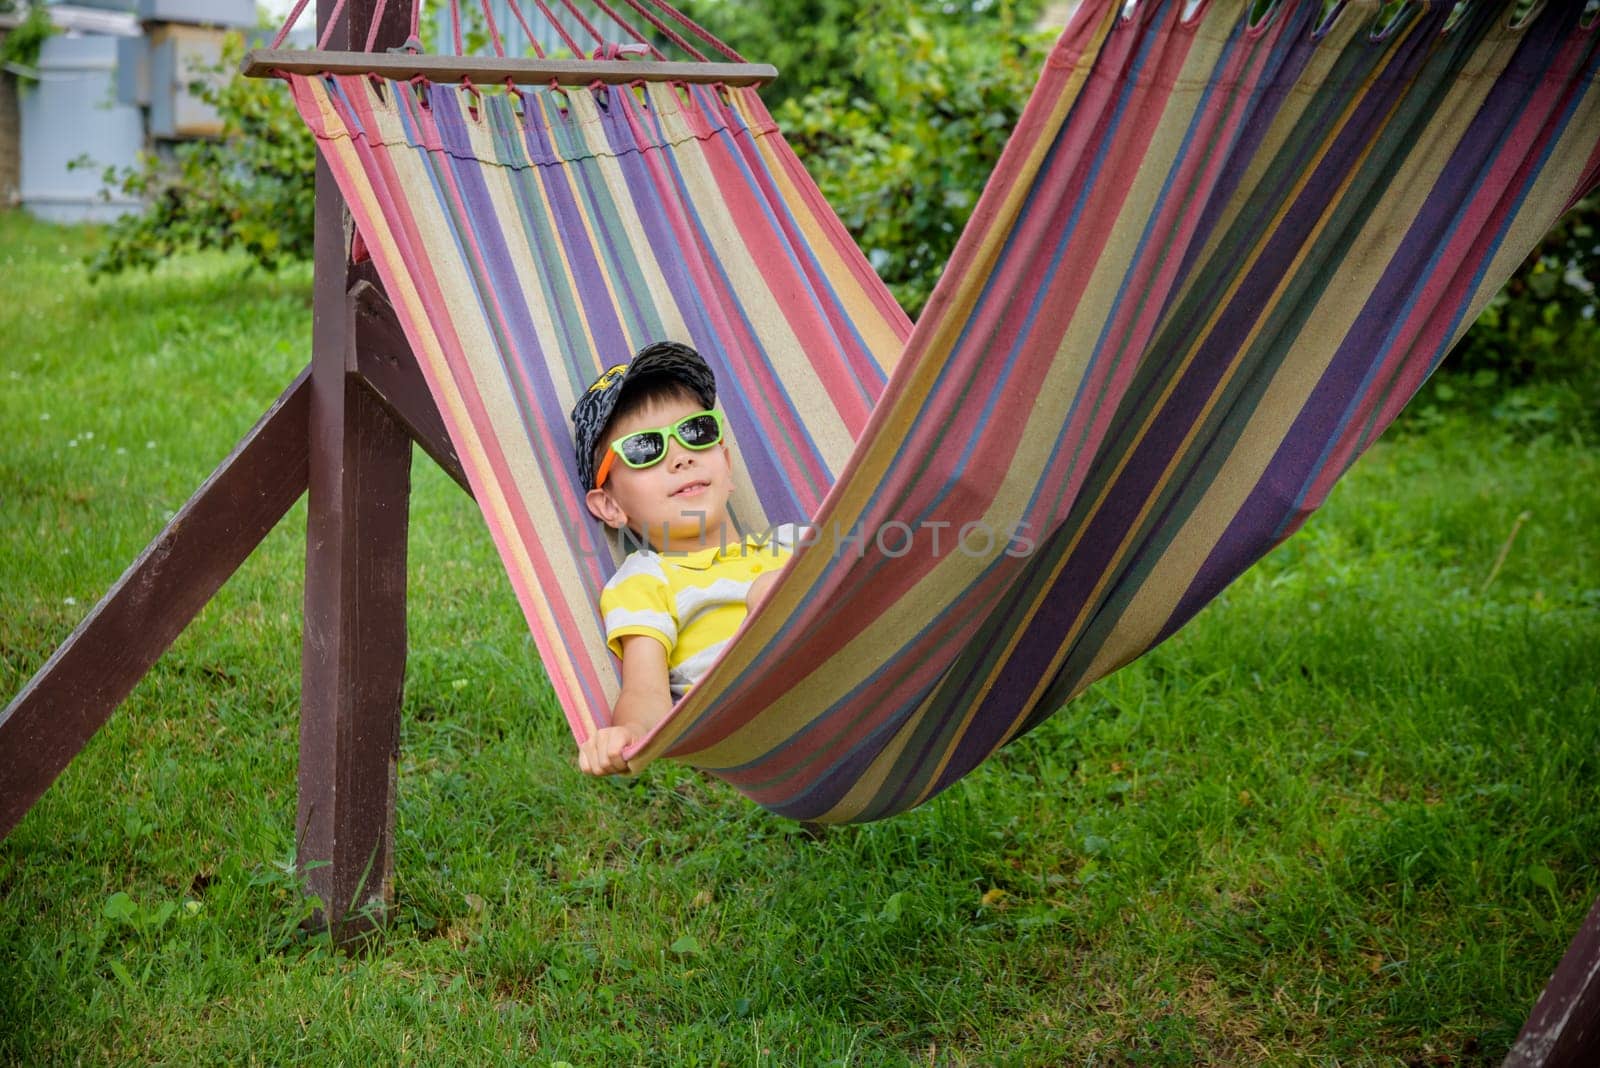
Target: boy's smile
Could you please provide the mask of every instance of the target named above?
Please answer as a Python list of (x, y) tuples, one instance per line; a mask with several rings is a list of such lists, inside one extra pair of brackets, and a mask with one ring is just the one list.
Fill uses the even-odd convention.
[(711, 484), (709, 480), (698, 479), (688, 483), (670, 495), (676, 498), (680, 498), (699, 495), (710, 488)]
[[(723, 442), (704, 449), (690, 449), (669, 435), (666, 453), (660, 461), (646, 468), (632, 468), (620, 463), (613, 464), (604, 486), (588, 492), (586, 502), (593, 515), (614, 529), (627, 527), (641, 534), (657, 552), (684, 552), (729, 544), (737, 537), (727, 513), (727, 502), (732, 490), (732, 462), (727, 445)], [(702, 404), (687, 397), (672, 397), (650, 404), (616, 421), (606, 430), (605, 447), (637, 431), (671, 425), (703, 409)]]

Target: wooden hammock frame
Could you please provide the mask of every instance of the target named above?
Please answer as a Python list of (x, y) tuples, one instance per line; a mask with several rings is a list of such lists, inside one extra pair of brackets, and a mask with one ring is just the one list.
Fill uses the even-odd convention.
[[(382, 921), (393, 899), (393, 827), (402, 689), (406, 655), (406, 562), (412, 443), (416, 443), (469, 493), (466, 476), (403, 332), (370, 264), (351, 263), (352, 227), (342, 196), (320, 155), (316, 173), (312, 360), (0, 715), (0, 838), (8, 834), (216, 592), (305, 492), (308, 502), (297, 814), (297, 854), (310, 891), (324, 903), (316, 919), (342, 943), (357, 939)], [(776, 68), (758, 64), (439, 57), (383, 51), (406, 40), (409, 13), (376, 0), (318, 0), (319, 29), (338, 11), (330, 42), (358, 49), (378, 16), (375, 51), (252, 50), (242, 64), (243, 73), (363, 73), (451, 82), (581, 85), (665, 81), (751, 85), (775, 79)], [(1526, 1022), (1505, 1064), (1583, 1067), (1600, 1062), (1600, 904), (1597, 900)]]
[[(406, 561), (412, 444), (420, 445), (469, 494), (466, 476), (372, 264), (352, 264), (352, 229), (342, 196), (320, 157), (316, 171), (312, 359), (303, 370), (0, 715), (0, 838), (9, 833), (217, 591), (304, 493), (308, 495), (296, 853), (311, 892), (325, 903), (317, 920), (348, 941), (380, 922), (392, 898), (394, 800), (406, 641)], [(286, 70), (373, 72), (403, 78), (574, 85), (663, 81), (758, 85), (776, 76), (776, 68), (756, 64), (479, 59), (352, 51), (322, 53), (258, 50), (246, 55), (243, 73), (267, 77)], [(348, 0), (331, 41), (358, 46), (379, 14), (376, 49), (402, 44), (408, 34), (408, 11), (376, 0)], [(324, 28), (336, 3), (319, 0), (318, 23)]]

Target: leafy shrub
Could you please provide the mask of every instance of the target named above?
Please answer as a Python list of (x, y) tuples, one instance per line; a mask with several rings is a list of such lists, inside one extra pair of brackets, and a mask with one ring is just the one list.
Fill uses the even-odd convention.
[[(0, 67), (12, 70), (24, 85), (37, 79), (28, 73), (37, 67), (44, 42), (58, 31), (42, 5), (29, 6), (23, 20), (0, 40)], [(10, 13), (17, 8), (7, 0), (0, 0), (0, 13)]]
[(143, 214), (125, 216), (109, 226), (108, 243), (90, 262), (95, 277), (135, 268), (149, 269), (175, 253), (208, 249), (242, 249), (259, 265), (272, 270), (284, 262), (309, 259), (312, 253), (315, 148), (313, 138), (293, 108), (289, 95), (278, 81), (245, 78), (235, 73), (243, 48), (238, 35), (228, 35), (220, 67), (195, 71), (190, 91), (217, 109), (223, 130), (219, 138), (181, 143), (167, 156), (145, 152), (134, 166), (105, 170), (104, 183), (147, 204)]
[(1566, 426), (1588, 435), (1600, 434), (1600, 300), (1600, 193), (1581, 200), (1527, 258), (1509, 283), (1498, 293), (1418, 396), (1404, 425), (1427, 428), (1451, 408), (1484, 414), (1514, 432), (1529, 434)]
[(1050, 39), (1026, 26), (998, 20), (983, 33), (974, 33), (959, 21), (918, 17), (905, 3), (879, 6), (871, 20), (857, 29), (854, 72), (864, 95), (850, 96), (842, 88), (820, 88), (782, 106), (777, 117), (824, 193), (900, 303), (914, 317), (921, 311), (1003, 148), (1041, 69)]
[(751, 61), (776, 65), (780, 78), (763, 90), (762, 97), (775, 114), (788, 100), (799, 100), (820, 89), (836, 90), (846, 101), (863, 100), (887, 103), (877, 93), (885, 86), (870, 79), (872, 67), (891, 68), (901, 59), (897, 52), (879, 50), (893, 42), (881, 36), (886, 29), (912, 19), (975, 37), (1011, 33), (1014, 26), (1027, 26), (1036, 21), (1044, 0), (877, 0), (864, 4), (857, 0), (787, 0), (779, 5), (767, 0), (686, 0), (676, 6)]

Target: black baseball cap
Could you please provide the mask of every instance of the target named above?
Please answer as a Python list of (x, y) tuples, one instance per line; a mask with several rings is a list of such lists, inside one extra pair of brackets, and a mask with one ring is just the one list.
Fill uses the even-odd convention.
[(616, 365), (606, 370), (577, 400), (570, 414), (574, 425), (575, 455), (579, 479), (585, 492), (593, 488), (596, 474), (595, 452), (613, 412), (630, 384), (647, 377), (670, 377), (682, 382), (710, 409), (716, 404), (716, 386), (713, 372), (695, 349), (682, 343), (666, 341), (654, 343), (640, 350), (629, 363)]

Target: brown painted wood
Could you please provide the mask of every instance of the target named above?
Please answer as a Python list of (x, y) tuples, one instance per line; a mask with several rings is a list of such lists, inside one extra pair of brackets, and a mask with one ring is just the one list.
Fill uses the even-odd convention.
[(343, 942), (380, 922), (392, 897), (392, 833), (401, 700), (406, 651), (405, 587), (411, 439), (382, 403), (353, 377), (340, 375), (328, 384), (313, 381), (313, 421), (308, 524), (299, 775), (298, 854), (309, 888), (324, 904), (320, 918)]
[[(411, 439), (382, 403), (349, 372), (356, 366), (357, 315), (349, 291), (363, 276), (349, 266), (350, 227), (342, 196), (320, 156), (316, 171), (314, 320), (309, 427), (307, 558), (303, 643), (297, 853), (309, 891), (323, 902), (314, 922), (328, 926), (337, 942), (352, 940), (382, 921), (392, 897), (392, 835), (401, 696), (406, 653), (405, 594)], [(350, 0), (331, 37), (336, 46), (364, 40), (374, 12), (375, 0)], [(378, 49), (400, 44), (410, 29), (405, 5), (390, 5), (377, 35)], [(335, 0), (318, 0), (318, 27), (324, 27), (337, 6)]]
[(422, 55), (337, 51), (305, 51), (258, 49), (247, 52), (241, 64), (241, 73), (251, 77), (271, 77), (283, 73), (312, 74), (376, 74), (389, 79), (404, 80), (419, 76), (436, 83), (452, 83), (467, 79), (482, 87), (503, 86), (508, 80), (520, 85), (546, 85), (583, 86), (595, 83), (620, 84), (663, 81), (734, 86), (761, 85), (777, 79), (778, 69), (768, 64), (576, 60), (543, 60), (496, 57)]
[(391, 306), (380, 288), (370, 280), (362, 280), (350, 291), (355, 310), (355, 373), (379, 398), (417, 444), (471, 496), (469, 481), (413, 353)]
[(1600, 1064), (1600, 898), (1597, 898), (1521, 1031), (1504, 1063), (1505, 1068), (1590, 1068)]
[(302, 373), (185, 504), (0, 715), (0, 837), (4, 837), (66, 767), (179, 634), (304, 492), (308, 476), (307, 430), (311, 391), (308, 371)]

